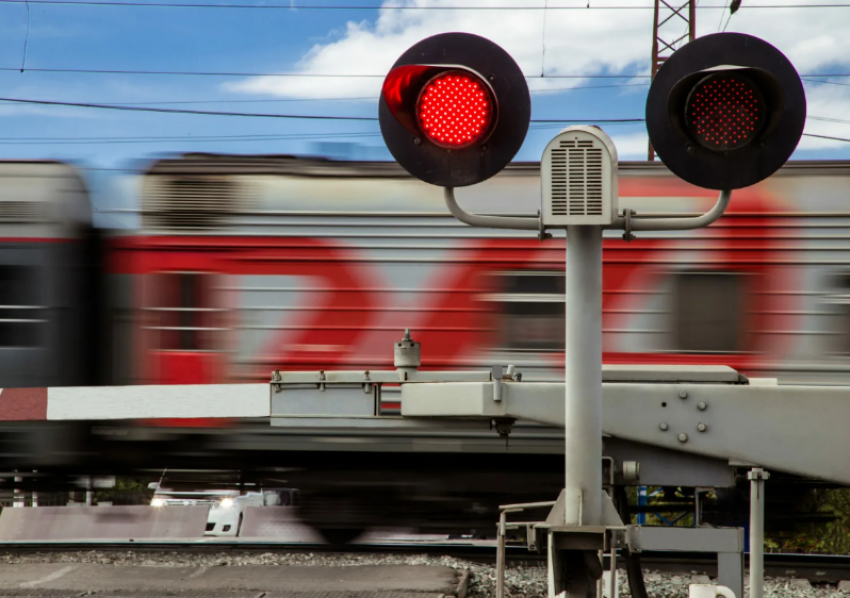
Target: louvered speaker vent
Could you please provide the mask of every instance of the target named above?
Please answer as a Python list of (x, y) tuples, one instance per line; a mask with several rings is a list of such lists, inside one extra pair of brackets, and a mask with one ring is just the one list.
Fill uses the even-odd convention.
[(610, 225), (616, 217), (618, 188), (617, 175), (617, 155), (616, 148), (609, 136), (596, 126), (578, 125), (563, 130), (546, 145), (541, 161), (541, 214), (544, 227), (558, 227), (578, 225)]
[(0, 222), (13, 222), (17, 223), (34, 222), (42, 222), (48, 219), (48, 214), (47, 207), (43, 202), (37, 201), (5, 201), (0, 203)]
[(215, 229), (224, 226), (232, 213), (239, 210), (237, 193), (233, 182), (221, 179), (207, 178), (183, 178), (159, 181), (149, 187), (145, 197), (144, 216), (145, 228), (164, 229), (193, 230)]
[(562, 140), (557, 148), (552, 149), (552, 214), (556, 216), (596, 216), (603, 214), (602, 197), (602, 180), (603, 176), (602, 149), (594, 148), (592, 140)]

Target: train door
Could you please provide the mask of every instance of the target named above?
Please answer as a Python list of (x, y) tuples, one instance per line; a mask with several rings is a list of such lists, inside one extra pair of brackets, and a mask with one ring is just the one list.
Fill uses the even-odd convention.
[(226, 346), (226, 309), (218, 291), (221, 286), (221, 276), (214, 273), (193, 271), (170, 271), (147, 275), (146, 304), (144, 308), (145, 352), (149, 357), (148, 382), (158, 384), (200, 384), (225, 382), (227, 373)]
[(41, 263), (32, 263), (34, 257), (48, 253), (37, 247), (26, 249), (3, 246), (4, 260), (20, 262), (15, 264), (5, 263), (0, 266), (0, 370), (4, 387), (15, 387), (54, 384), (62, 380), (55, 371), (50, 371), (49, 352), (49, 341), (52, 336), (48, 328), (51, 314), (46, 298), (44, 274), (47, 267)]

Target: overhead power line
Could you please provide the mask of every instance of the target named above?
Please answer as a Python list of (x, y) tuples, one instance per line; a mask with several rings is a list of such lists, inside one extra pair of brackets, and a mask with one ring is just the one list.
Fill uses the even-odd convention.
[[(25, 72), (69, 73), (124, 75), (186, 76), (243, 77), (315, 78), (385, 78), (387, 74), (331, 73), (320, 73), (286, 72), (280, 73), (246, 72), (187, 71), (140, 70), (128, 69), (97, 69), (75, 68), (32, 68), (26, 67)], [(598, 75), (526, 75), (525, 79), (649, 79), (650, 75)], [(20, 67), (0, 67), (0, 71), (8, 71), (21, 72)], [(819, 74), (811, 76), (825, 77), (836, 76)], [(846, 76), (850, 76), (849, 72)]]
[[(378, 117), (370, 116), (352, 116), (296, 114), (264, 113), (224, 111), (211, 111), (174, 108), (164, 108), (148, 106), (125, 104), (114, 104), (19, 98), (0, 97), (0, 102), (23, 104), (44, 105), (122, 111), (215, 116), (269, 118), (315, 120), (346, 121), (363, 121), (374, 122), (379, 121)], [(531, 119), (530, 123), (544, 124), (589, 123), (624, 124), (645, 122), (645, 118), (613, 118), (595, 119), (591, 118), (575, 119), (538, 119)], [(807, 116), (808, 119), (822, 121), (850, 124), (850, 120), (839, 119), (829, 117)]]
[[(192, 136), (185, 135), (177, 136), (124, 137), (120, 136), (90, 137), (71, 136), (65, 137), (0, 137), (0, 145), (91, 145), (114, 144), (138, 144), (183, 142), (260, 142), (286, 140), (315, 139), (326, 138), (353, 138), (380, 137), (382, 133), (366, 131), (343, 133), (332, 131), (327, 133), (263, 134)], [(556, 128), (561, 125), (543, 124), (529, 126), (529, 130), (542, 130)], [(615, 125), (620, 123), (610, 123)]]
[(184, 109), (174, 109), (143, 106), (123, 105), (45, 100), (0, 97), (0, 101), (14, 103), (41, 105), (60, 106), (122, 111), (184, 114), (214, 116), (229, 116), (269, 118), (341, 121), (377, 121), (378, 117), (373, 117), (321, 115), (301, 115), (266, 113), (252, 113), (217, 111), (207, 111)]
[(830, 136), (814, 134), (807, 133), (803, 133), (803, 136), (837, 141), (846, 142), (850, 143), (850, 138), (845, 138)]
[[(296, 4), (290, 5), (223, 4), (175, 2), (156, 2), (77, 0), (0, 0), (0, 3), (17, 4), (29, 3), (35, 5), (41, 4), (54, 5), (122, 7), (212, 9), (312, 11), (341, 10), (370, 10), (429, 11), (542, 11), (546, 10), (565, 11), (610, 10), (654, 10), (654, 5), (628, 5), (548, 6), (542, 5), (534, 6), (438, 5), (415, 6), (411, 5), (395, 6), (373, 5), (345, 5), (337, 4), (315, 5)], [(807, 4), (768, 4), (747, 6), (746, 9), (807, 8), (850, 8), (850, 3), (829, 4), (831, 3)], [(699, 10), (726, 10), (726, 5), (701, 5)]]
[[(240, 77), (312, 78), (322, 79), (327, 78), (371, 78), (382, 79), (386, 77), (386, 73), (381, 74), (343, 73), (323, 73), (285, 72), (281, 73), (259, 72), (175, 71), (120, 69), (55, 68), (31, 68), (27, 67), (24, 72), (65, 73), (119, 75), (181, 76)], [(641, 79), (650, 80), (652, 75), (632, 74), (619, 75), (599, 74), (582, 74), (556, 75), (525, 75), (525, 79), (605, 79), (618, 80)], [(816, 73), (802, 74), (800, 78), (850, 78), (850, 72), (845, 73)], [(21, 72), (21, 67), (0, 67), (0, 71)]]
[[(378, 117), (362, 116), (308, 115), (265, 113), (191, 110), (192, 109), (176, 109), (120, 104), (109, 104), (16, 98), (0, 97), (0, 102), (85, 108), (122, 111), (143, 112), (213, 116), (245, 117), (341, 121), (378, 121)], [(643, 118), (627, 118), (623, 119), (530, 119), (534, 123), (546, 123), (550, 124), (563, 123), (584, 123), (588, 122), (603, 123), (631, 123), (644, 122)]]

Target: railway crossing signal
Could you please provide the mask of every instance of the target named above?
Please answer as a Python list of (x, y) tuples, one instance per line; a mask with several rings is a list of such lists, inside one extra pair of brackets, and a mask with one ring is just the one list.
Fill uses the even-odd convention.
[(691, 184), (715, 190), (733, 190), (754, 184), (770, 176), (786, 162), (796, 148), (802, 134), (806, 115), (806, 100), (801, 80), (793, 65), (778, 49), (758, 38), (740, 33), (721, 33), (701, 37), (683, 46), (665, 61), (652, 82), (646, 104), (646, 123), (651, 143), (659, 157), (674, 174)]
[(399, 164), (415, 177), (425, 182), (446, 187), (459, 187), (479, 183), (495, 175), (505, 167), (521, 148), (529, 126), (531, 105), (529, 92), (523, 73), (507, 52), (487, 39), (468, 33), (445, 33), (424, 39), (407, 50), (395, 63), (383, 83), (379, 112), (381, 131), (388, 148)]
[[(617, 153), (613, 141), (599, 128), (582, 126), (565, 128), (547, 145), (541, 162), (542, 208), (537, 217), (486, 216), (467, 213), (456, 202), (453, 187), (476, 184), (498, 173), (519, 150), (529, 126), (530, 102), (524, 78), (513, 60), (491, 41), (469, 34), (452, 33), (434, 36), (416, 44), (401, 56), (385, 79), (380, 105), (380, 124), (386, 144), (398, 162), (416, 178), (443, 187), (447, 208), (457, 219), (474, 226), (538, 231), (539, 239), (547, 238), (546, 229), (566, 228), (566, 242), (566, 329), (564, 402), (565, 454), (565, 485), (548, 518), (549, 595), (583, 598), (594, 593), (592, 586), (601, 576), (597, 550), (615, 545), (623, 523), (602, 487), (602, 247), (603, 229), (622, 229), (628, 241), (635, 231), (670, 231), (703, 228), (720, 218), (728, 206), (733, 190), (755, 184), (772, 174), (790, 158), (802, 135), (806, 109), (805, 95), (798, 73), (782, 53), (757, 37), (732, 33), (707, 36), (690, 42), (667, 59), (654, 77), (647, 100), (646, 119), (651, 144), (662, 161), (680, 178), (695, 185), (721, 191), (714, 207), (701, 216), (677, 218), (637, 217), (631, 209), (618, 214)], [(758, 598), (760, 572), (753, 570), (753, 595)]]

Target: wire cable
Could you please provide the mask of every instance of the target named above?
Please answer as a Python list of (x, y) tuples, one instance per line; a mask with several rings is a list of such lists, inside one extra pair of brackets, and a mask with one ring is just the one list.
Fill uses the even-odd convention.
[[(193, 110), (189, 109), (165, 108), (125, 104), (110, 104), (17, 98), (0, 97), (0, 102), (41, 105), (72, 107), (122, 111), (213, 116), (270, 118), (316, 120), (345, 121), (366, 121), (373, 122), (378, 121), (378, 117), (370, 116), (350, 116), (265, 113), (218, 111)], [(592, 118), (576, 119), (538, 119), (530, 119), (530, 123), (541, 124), (597, 123), (614, 124), (628, 124), (645, 122), (645, 118), (610, 118), (596, 119)], [(850, 124), (850, 120), (846, 120), (829, 117), (806, 116), (812, 120)]]
[[(373, 11), (377, 10), (420, 11), (544, 11), (548, 8), (544, 6), (518, 6), (432, 5), (421, 6), (405, 5), (401, 6), (373, 5), (312, 5), (298, 4), (276, 5), (157, 2), (77, 0), (29, 0), (33, 4), (84, 6), (159, 8), (221, 9), (254, 10), (322, 11), (329, 10), (364, 10)], [(654, 10), (654, 5), (638, 5), (574, 6), (549, 6), (548, 10), (572, 11), (577, 10)], [(825, 9), (850, 7), (850, 3), (834, 3), (804, 4), (769, 4), (748, 6), (755, 9), (798, 8), (814, 8)], [(727, 5), (701, 5), (699, 10), (725, 10)], [(0, 3), (17, 4), (28, 0), (1, 0)]]
[[(313, 78), (385, 78), (387, 74), (335, 73), (303, 73), (293, 72), (273, 73), (249, 72), (184, 71), (142, 70), (126, 69), (46, 68), (27, 68), (28, 72), (126, 75), (181, 76), (243, 77)], [(624, 75), (582, 75), (547, 75), (543, 78), (539, 75), (525, 75), (525, 79), (650, 79), (650, 75), (638, 75), (634, 74)], [(0, 67), (0, 71), (19, 71), (19, 67)], [(823, 77), (838, 76), (836, 75), (815, 74), (809, 76)]]
[[(266, 113), (236, 112), (162, 108), (145, 106), (91, 103), (0, 97), (0, 102), (72, 107), (122, 111), (211, 116), (246, 117), (292, 119), (343, 121), (378, 121), (378, 117), (366, 116), (305, 115)], [(634, 123), (643, 122), (644, 118), (621, 118), (619, 119), (530, 119), (534, 123), (584, 123), (588, 122), (603, 123)]]
[[(41, 68), (33, 68), (27, 67), (26, 72), (123, 75), (178, 76), (242, 77), (310, 78), (385, 78), (387, 74), (337, 73), (299, 73), (293, 72), (273, 73), (251, 72), (179, 71), (116, 69), (58, 68), (45, 67)], [(611, 79), (615, 80), (632, 79), (651, 79), (651, 75), (635, 74), (616, 75), (600, 74), (574, 74), (566, 75), (548, 74), (543, 77), (539, 75), (525, 75), (525, 79)], [(800, 78), (850, 78), (850, 72), (845, 73), (810, 73), (802, 74)], [(0, 71), (9, 71), (20, 72), (20, 67), (0, 67)]]
[(845, 142), (850, 143), (850, 138), (845, 138), (830, 136), (822, 135), (807, 133), (803, 133), (803, 137), (804, 136), (815, 138)]

